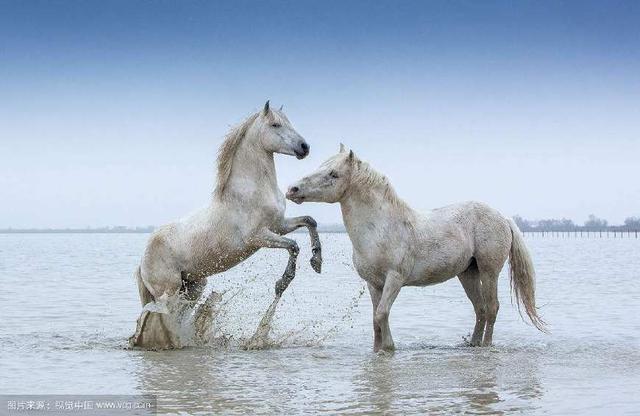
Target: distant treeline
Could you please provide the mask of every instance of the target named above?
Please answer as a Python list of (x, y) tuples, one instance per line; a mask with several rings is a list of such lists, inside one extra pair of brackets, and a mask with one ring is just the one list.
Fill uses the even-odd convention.
[(640, 217), (629, 217), (625, 219), (624, 224), (620, 225), (609, 225), (607, 220), (599, 218), (592, 214), (588, 218), (582, 225), (574, 223), (572, 220), (564, 218), (560, 219), (527, 220), (517, 215), (512, 217), (522, 232), (532, 231), (633, 231), (640, 230)]
[[(599, 218), (594, 215), (590, 215), (585, 223), (581, 225), (575, 223), (571, 220), (566, 218), (555, 219), (529, 220), (517, 215), (512, 217), (522, 232), (541, 231), (561, 231), (565, 232), (570, 231), (640, 231), (640, 217), (629, 217), (625, 219), (624, 224), (620, 225), (609, 225), (607, 220)], [(22, 229), (14, 228), (0, 229), (0, 234), (17, 233), (58, 233), (62, 234), (67, 233), (150, 233), (154, 231), (154, 226), (133, 227), (123, 226), (112, 226), (108, 227), (66, 228), (36, 228)], [(344, 233), (345, 229), (343, 224), (321, 224), (317, 227), (319, 232), (330, 233)], [(307, 229), (301, 228), (295, 232), (307, 233)]]

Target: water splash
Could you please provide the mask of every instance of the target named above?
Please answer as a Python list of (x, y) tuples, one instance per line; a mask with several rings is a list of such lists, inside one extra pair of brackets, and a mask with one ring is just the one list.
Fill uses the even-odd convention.
[[(229, 350), (234, 349), (248, 350), (308, 346), (313, 347), (322, 345), (353, 324), (353, 317), (366, 288), (363, 283), (347, 291), (336, 291), (333, 296), (318, 298), (309, 289), (308, 282), (302, 281), (288, 290), (285, 296), (268, 299), (265, 295), (267, 291), (273, 293), (270, 281), (263, 276), (279, 273), (279, 267), (267, 263), (258, 268), (250, 260), (238, 266), (230, 273), (221, 274), (210, 280), (202, 297), (196, 302), (179, 299), (169, 308), (175, 313), (174, 328), (179, 335), (181, 346), (185, 347)], [(344, 258), (340, 263), (347, 269), (353, 270), (352, 265)], [(344, 270), (338, 270), (337, 274), (342, 274)]]
[(352, 317), (356, 310), (359, 304), (360, 300), (366, 291), (366, 287), (363, 283), (358, 292), (352, 299), (346, 310), (336, 324), (331, 327), (329, 331), (322, 337), (318, 339), (318, 344), (320, 344), (338, 333), (340, 329), (345, 322), (349, 322), (352, 326)]
[(242, 345), (242, 349), (249, 350), (264, 349), (274, 344), (269, 342), (269, 334), (271, 330), (271, 324), (278, 304), (281, 298), (281, 296), (276, 295), (274, 299), (261, 320), (254, 334), (247, 342)]
[(214, 291), (212, 291), (201, 305), (200, 304), (194, 312), (191, 322), (194, 330), (192, 338), (196, 346), (201, 346), (205, 345), (213, 339), (214, 319), (220, 313), (223, 296), (222, 294)]
[[(325, 314), (321, 319), (316, 319), (304, 322), (298, 322), (295, 329), (281, 331), (274, 334), (274, 323), (278, 307), (284, 299), (276, 295), (261, 318), (257, 326), (250, 336), (246, 332), (250, 327), (239, 325), (241, 319), (238, 315), (239, 311), (245, 312), (243, 318), (252, 310), (247, 308), (244, 289), (240, 288), (229, 294), (229, 290), (221, 292), (212, 291), (195, 309), (190, 319), (182, 319), (180, 333), (184, 346), (219, 349), (239, 348), (245, 350), (255, 350), (293, 346), (319, 346), (339, 333), (341, 329), (351, 325), (352, 318), (366, 289), (363, 284), (353, 296), (343, 312), (331, 321), (327, 322)], [(236, 305), (232, 304), (234, 300), (238, 301)]]

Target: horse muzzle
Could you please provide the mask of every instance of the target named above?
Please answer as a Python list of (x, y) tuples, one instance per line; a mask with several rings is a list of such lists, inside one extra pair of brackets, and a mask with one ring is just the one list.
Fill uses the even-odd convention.
[(297, 148), (296, 148), (294, 152), (298, 160), (304, 159), (308, 155), (310, 151), (310, 147), (309, 146), (306, 142), (302, 141)]
[(300, 203), (304, 202), (305, 197), (301, 195), (300, 196), (299, 188), (296, 186), (291, 186), (288, 190), (286, 194), (286, 198), (292, 201), (297, 204), (302, 204)]

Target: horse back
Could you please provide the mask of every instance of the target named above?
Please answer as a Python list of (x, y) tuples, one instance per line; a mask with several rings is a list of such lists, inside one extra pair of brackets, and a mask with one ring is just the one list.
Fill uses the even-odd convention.
[(432, 210), (426, 215), (418, 218), (415, 244), (416, 248), (415, 263), (412, 270), (414, 284), (421, 285), (440, 283), (460, 274), (475, 260), (479, 266), (495, 269), (497, 263), (504, 264), (510, 243), (510, 229), (507, 221), (499, 212), (484, 203), (469, 201)]

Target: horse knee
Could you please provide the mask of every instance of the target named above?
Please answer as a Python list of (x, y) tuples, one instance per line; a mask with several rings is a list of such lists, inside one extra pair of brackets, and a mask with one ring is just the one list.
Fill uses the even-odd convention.
[(487, 306), (486, 319), (489, 321), (494, 322), (496, 318), (499, 308), (499, 302), (496, 300), (497, 301), (493, 302)]
[(317, 223), (315, 219), (310, 216), (305, 216), (304, 218), (304, 222), (305, 222), (307, 226), (314, 228), (318, 227), (317, 226)]
[(479, 322), (485, 322), (487, 318), (487, 308), (486, 308), (483, 306), (476, 308), (475, 312), (476, 314), (476, 320)]
[(386, 322), (387, 322), (389, 314), (387, 311), (376, 311), (374, 317), (374, 323), (379, 327), (380, 327)]
[(293, 241), (288, 249), (290, 255), (294, 257), (298, 257), (296, 256), (298, 255), (300, 250), (298, 245), (297, 242)]

